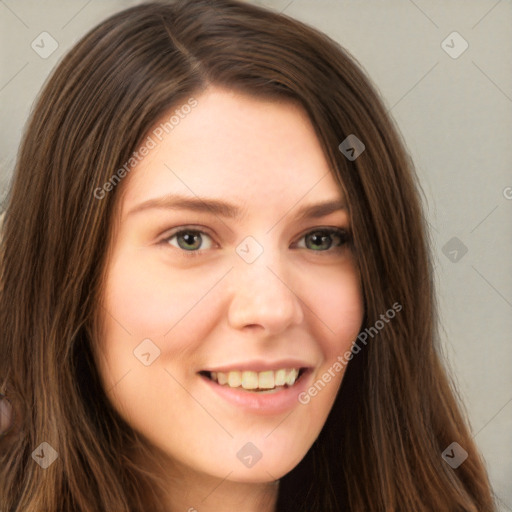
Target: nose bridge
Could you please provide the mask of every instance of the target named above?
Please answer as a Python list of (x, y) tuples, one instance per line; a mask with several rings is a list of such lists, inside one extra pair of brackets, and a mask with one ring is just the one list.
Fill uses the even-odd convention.
[[(289, 269), (283, 257), (279, 253), (277, 247), (272, 247), (270, 243), (264, 246), (260, 243), (260, 250), (252, 240), (247, 240), (237, 246), (237, 256), (232, 274), (231, 301), (229, 312), (229, 320), (233, 327), (240, 328), (247, 325), (259, 325), (269, 331), (277, 332), (302, 321), (303, 315), (301, 302), (293, 290), (293, 284), (289, 282)], [(251, 258), (246, 256), (252, 252)]]

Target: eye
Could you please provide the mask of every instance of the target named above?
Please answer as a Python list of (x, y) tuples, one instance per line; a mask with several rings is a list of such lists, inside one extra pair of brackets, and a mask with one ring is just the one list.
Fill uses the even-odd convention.
[[(350, 234), (347, 230), (340, 228), (319, 228), (310, 231), (300, 238), (297, 247), (309, 249), (315, 252), (330, 252), (341, 251), (351, 240)], [(205, 250), (213, 248), (212, 237), (202, 230), (191, 227), (182, 227), (179, 230), (175, 231), (161, 241), (160, 244), (165, 245), (170, 245), (182, 250), (184, 255), (189, 256), (198, 256)], [(204, 241), (205, 238), (210, 241), (205, 246)], [(303, 239), (305, 243), (301, 243)]]
[[(298, 247), (311, 249), (315, 252), (321, 252), (341, 250), (350, 240), (350, 233), (344, 229), (336, 228), (320, 228), (309, 232), (299, 240), (305, 240), (305, 244), (301, 245), (299, 243)], [(334, 249), (331, 249), (334, 243)]]
[[(212, 248), (212, 244), (207, 244), (204, 248), (203, 238), (205, 237), (211, 240), (211, 237), (203, 231), (195, 229), (188, 228), (184, 229), (180, 229), (164, 239), (161, 243), (172, 245), (189, 253), (187, 255), (196, 255), (199, 249), (208, 249)], [(177, 244), (173, 243), (174, 239), (176, 240)]]

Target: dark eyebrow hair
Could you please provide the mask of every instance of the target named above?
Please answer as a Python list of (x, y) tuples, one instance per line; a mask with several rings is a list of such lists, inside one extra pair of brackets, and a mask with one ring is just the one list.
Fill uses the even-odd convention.
[[(172, 194), (156, 198), (150, 199), (139, 204), (129, 211), (127, 215), (130, 215), (150, 209), (183, 209), (203, 213), (209, 213), (217, 216), (239, 220), (244, 216), (245, 210), (233, 204), (218, 199), (194, 196), (185, 196)], [(346, 209), (346, 203), (339, 199), (335, 199), (303, 206), (298, 210), (296, 217), (298, 221), (310, 218), (320, 218), (336, 211)]]

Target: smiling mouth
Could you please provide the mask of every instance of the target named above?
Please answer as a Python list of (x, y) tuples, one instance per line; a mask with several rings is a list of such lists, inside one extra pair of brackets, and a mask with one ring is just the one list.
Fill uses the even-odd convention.
[(201, 371), (198, 373), (219, 385), (224, 387), (252, 392), (265, 393), (271, 393), (294, 386), (310, 369), (306, 368), (289, 368), (274, 371), (270, 370), (260, 372), (250, 371), (241, 371), (219, 372)]

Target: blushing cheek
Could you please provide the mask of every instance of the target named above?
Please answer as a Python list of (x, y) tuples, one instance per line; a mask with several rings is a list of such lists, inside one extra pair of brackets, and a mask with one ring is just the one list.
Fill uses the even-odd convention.
[[(134, 350), (144, 339), (150, 339), (160, 350), (159, 356), (151, 366), (152, 372), (161, 372), (161, 366), (166, 366), (172, 360), (174, 373), (187, 370), (196, 350), (211, 327), (212, 315), (205, 310), (209, 301), (201, 300), (218, 279), (216, 275), (210, 276), (198, 273), (191, 276), (176, 271), (170, 272), (168, 267), (152, 262), (139, 262), (127, 251), (110, 266), (104, 300), (105, 328), (99, 344), (103, 356), (101, 366), (106, 388), (111, 387), (130, 370), (130, 380), (136, 379), (135, 372), (141, 369), (140, 363), (135, 359)], [(179, 378), (187, 378), (184, 372)], [(189, 322), (193, 317), (193, 325)]]
[(324, 335), (317, 338), (323, 342), (322, 350), (327, 361), (331, 362), (350, 348), (359, 333), (364, 315), (364, 305), (359, 275), (354, 268), (349, 268), (339, 275), (323, 281), (324, 285), (320, 291), (318, 288), (312, 303), (316, 305), (315, 312), (319, 318), (320, 327)]
[(349, 351), (360, 330), (364, 314), (364, 305), (359, 277), (355, 269), (335, 275), (331, 275), (331, 279), (326, 281), (321, 293), (317, 293), (314, 302), (317, 306), (315, 312), (319, 318), (317, 331), (315, 336), (323, 355), (323, 362), (317, 370), (311, 386), (307, 391), (308, 395), (302, 399), (309, 399), (304, 410), (309, 412), (302, 418), (302, 426), (307, 425), (309, 429), (313, 431), (321, 429), (331, 409), (334, 399), (340, 388), (347, 365), (339, 364), (339, 357), (344, 358), (344, 354)]
[(207, 275), (197, 279), (189, 275), (181, 275), (179, 270), (172, 270), (153, 261), (139, 262), (128, 254), (120, 260), (112, 267), (106, 296), (110, 311), (130, 332), (134, 332), (138, 337), (149, 337), (154, 336), (161, 337), (192, 309), (208, 291), (211, 286)]

